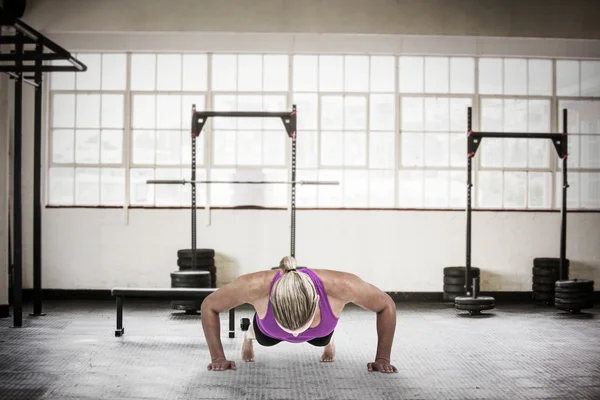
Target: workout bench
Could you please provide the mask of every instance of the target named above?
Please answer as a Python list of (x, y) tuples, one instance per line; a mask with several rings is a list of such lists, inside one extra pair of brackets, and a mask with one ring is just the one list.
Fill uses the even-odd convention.
[[(112, 288), (111, 295), (116, 298), (116, 325), (115, 336), (118, 337), (124, 335), (123, 318), (123, 301), (124, 297), (158, 297), (181, 300), (182, 299), (192, 299), (205, 298), (211, 293), (215, 292), (217, 288), (133, 288), (124, 287), (120, 288)], [(235, 328), (234, 324), (235, 316), (235, 308), (229, 309), (229, 338), (235, 338)]]

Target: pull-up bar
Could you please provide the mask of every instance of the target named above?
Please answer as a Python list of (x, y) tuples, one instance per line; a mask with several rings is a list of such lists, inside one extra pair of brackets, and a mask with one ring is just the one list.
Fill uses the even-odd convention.
[(195, 106), (194, 104), (192, 122), (192, 135), (199, 135), (203, 128), (207, 118), (212, 117), (232, 117), (255, 118), (281, 118), (283, 122), (289, 137), (295, 136), (296, 132), (296, 108), (294, 104), (292, 112), (273, 112), (251, 111), (195, 111)]

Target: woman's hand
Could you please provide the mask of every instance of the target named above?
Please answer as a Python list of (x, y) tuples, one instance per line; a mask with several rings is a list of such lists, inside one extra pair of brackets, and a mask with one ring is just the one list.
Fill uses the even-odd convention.
[(385, 373), (393, 373), (391, 372), (397, 373), (398, 371), (396, 367), (392, 365), (391, 365), (389, 361), (384, 359), (377, 359), (372, 363), (368, 363), (368, 371), (372, 372), (373, 371), (379, 371)]
[(227, 360), (224, 358), (218, 358), (220, 359), (213, 360), (208, 366), (208, 370), (219, 371), (221, 371), (229, 369), (236, 370), (236, 367), (235, 362)]

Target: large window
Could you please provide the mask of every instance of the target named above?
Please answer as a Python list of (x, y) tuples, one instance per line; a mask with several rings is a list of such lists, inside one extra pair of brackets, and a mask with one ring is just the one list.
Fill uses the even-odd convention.
[[(298, 137), (297, 179), (340, 181), (340, 186), (298, 186), (297, 206), (311, 208), (378, 208), (463, 209), (466, 204), (466, 149), (467, 107), (473, 107), (473, 129), (483, 131), (510, 132), (561, 132), (563, 107), (569, 109), (570, 154), (569, 159), (569, 208), (600, 210), (600, 61), (478, 57), (300, 54), (78, 53), (88, 67), (87, 73), (53, 73), (50, 77), (49, 162), (48, 204), (52, 205), (91, 206), (184, 207), (190, 204), (190, 186), (177, 185), (147, 185), (145, 180), (191, 178), (190, 116), (193, 103), (198, 110), (285, 111), (298, 106)], [(549, 139), (484, 139), (474, 161), (474, 206), (488, 209), (555, 209), (560, 207), (561, 164)], [(197, 141), (197, 179), (289, 180), (291, 166), (291, 142), (280, 119), (210, 118)], [(247, 205), (285, 208), (289, 201), (289, 185), (199, 185), (198, 204), (225, 207)]]

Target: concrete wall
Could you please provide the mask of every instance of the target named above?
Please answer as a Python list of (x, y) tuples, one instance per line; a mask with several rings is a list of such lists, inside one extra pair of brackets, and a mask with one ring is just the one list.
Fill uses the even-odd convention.
[(25, 20), (48, 32), (69, 31), (196, 31), (349, 33), (531, 37), (600, 38), (600, 2), (593, 0), (358, 0), (187, 0), (38, 0), (30, 2)]

